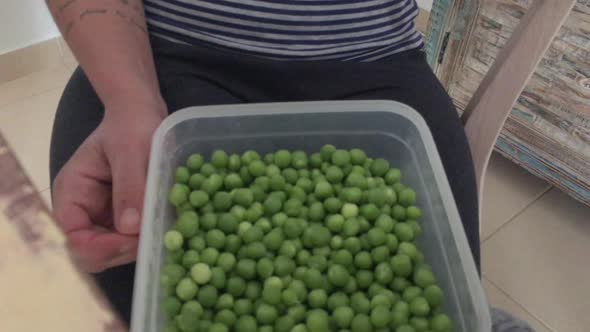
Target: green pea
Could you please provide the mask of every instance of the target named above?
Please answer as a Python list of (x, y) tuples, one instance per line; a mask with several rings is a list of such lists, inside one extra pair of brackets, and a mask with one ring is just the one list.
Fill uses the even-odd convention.
[(234, 302), (233, 309), (237, 316), (247, 315), (253, 312), (253, 307), (252, 303), (250, 299), (239, 299)]
[(274, 331), (279, 332), (290, 332), (295, 325), (295, 320), (290, 316), (286, 315), (286, 316), (279, 317), (275, 322)]
[(320, 154), (322, 161), (330, 161), (332, 157), (332, 154), (336, 151), (336, 147), (330, 144), (325, 144), (320, 150)]
[(229, 213), (223, 213), (225, 214), (221, 214), (219, 218), (217, 223), (217, 227), (222, 231), (227, 234), (236, 233), (238, 228), (239, 222), (235, 216), (233, 214)]
[(395, 220), (400, 221), (405, 221), (407, 218), (406, 214), (406, 210), (403, 206), (399, 205), (396, 205), (392, 208), (391, 215)]
[(328, 331), (329, 327), (329, 321), (328, 316), (326, 312), (320, 309), (315, 309), (308, 314), (306, 321), (307, 330), (310, 332), (323, 332)]
[(450, 319), (447, 315), (438, 313), (440, 314), (436, 314), (431, 318), (430, 323), (430, 327), (433, 332), (449, 332), (453, 330), (452, 323)]
[(294, 151), (292, 154), (292, 164), (295, 169), (302, 169), (307, 167), (308, 165), (308, 161), (307, 154), (303, 151)]
[(169, 202), (173, 205), (177, 207), (188, 201), (188, 195), (185, 190), (183, 186), (179, 184), (174, 184), (170, 191), (168, 196)]
[(352, 266), (353, 261), (353, 257), (351, 253), (349, 251), (345, 250), (338, 250), (334, 255), (333, 259), (332, 259), (335, 264), (337, 264), (341, 265), (345, 267), (349, 267)]
[(388, 308), (384, 306), (376, 306), (371, 312), (370, 318), (371, 322), (375, 328), (380, 329), (380, 328), (384, 328), (390, 324), (390, 312)]
[(351, 323), (351, 331), (354, 332), (366, 332), (373, 331), (373, 329), (370, 318), (365, 314), (357, 314), (353, 319)]
[(313, 289), (308, 295), (308, 301), (309, 305), (313, 308), (322, 308), (326, 305), (327, 299), (327, 295), (325, 290), (321, 289)]
[(414, 239), (414, 233), (413, 229), (409, 224), (405, 223), (397, 223), (394, 228), (394, 231), (396, 236), (399, 240), (407, 242), (415, 240)]
[(190, 238), (194, 236), (197, 232), (199, 228), (199, 219), (197, 214), (193, 211), (187, 211), (182, 213), (178, 219), (175, 225), (175, 230), (179, 231), (184, 238)]
[(299, 215), (301, 211), (302, 207), (302, 202), (296, 199), (289, 199), (284, 203), (283, 210), (289, 217), (295, 217)]
[(412, 263), (410, 257), (404, 254), (397, 254), (391, 258), (391, 266), (393, 271), (395, 275), (403, 277), (407, 277), (411, 275), (413, 270)]
[(387, 285), (392, 282), (394, 275), (393, 271), (388, 263), (380, 263), (376, 266), (375, 271), (375, 280), (381, 284), (383, 285)]
[(279, 198), (272, 196), (270, 196), (265, 200), (264, 205), (264, 209), (267, 214), (268, 215), (272, 215), (278, 212), (282, 209), (282, 202)]
[(337, 150), (335, 151), (334, 151), (331, 157), (331, 160), (334, 165), (338, 166), (343, 167), (351, 163), (351, 156), (349, 152), (345, 150)]
[(430, 306), (427, 301), (424, 297), (418, 296), (411, 300), (410, 305), (410, 312), (415, 315), (420, 317), (424, 317), (428, 315), (430, 312)]
[(257, 177), (258, 177), (262, 176), (266, 174), (266, 166), (264, 162), (260, 160), (256, 160), (251, 162), (248, 166), (248, 170), (252, 176)]
[(278, 316), (278, 312), (276, 308), (273, 306), (266, 304), (262, 303), (256, 312), (256, 317), (258, 321), (259, 322), (263, 324), (272, 324), (276, 320)]
[(226, 152), (221, 150), (217, 150), (212, 153), (211, 162), (217, 169), (222, 169), (227, 167), (228, 163), (228, 156)]
[(281, 168), (286, 168), (290, 166), (292, 157), (290, 152), (286, 150), (279, 150), (275, 152), (274, 157), (274, 164)]
[(375, 227), (375, 228), (370, 229), (367, 234), (367, 238), (369, 242), (369, 244), (373, 247), (377, 247), (385, 244), (387, 240), (387, 237), (385, 232), (380, 228)]
[(253, 279), (256, 275), (256, 263), (254, 260), (250, 259), (242, 259), (237, 262), (236, 267), (236, 271), (237, 275), (247, 280), (249, 280)]
[(332, 188), (331, 184), (326, 181), (319, 181), (315, 186), (315, 188), (314, 193), (317, 198), (322, 199), (328, 198), (334, 194), (333, 188)]
[[(326, 223), (327, 227), (331, 232), (335, 232), (338, 233), (342, 231), (344, 226), (345, 220), (345, 218), (341, 215), (337, 214), (335, 215), (331, 215), (327, 218)], [(355, 227), (353, 226), (348, 226), (351, 227)]]
[(222, 249), (224, 247), (225, 243), (225, 234), (221, 231), (217, 229), (212, 229), (206, 233), (206, 242), (208, 246), (214, 248), (218, 249)]
[(173, 251), (177, 250), (181, 248), (183, 244), (183, 238), (182, 234), (178, 231), (174, 230), (170, 230), (165, 233), (164, 240), (164, 244), (167, 250)]
[(205, 230), (210, 230), (216, 227), (217, 223), (217, 217), (218, 216), (213, 213), (204, 213), (200, 219), (200, 227)]
[(188, 159), (186, 164), (189, 169), (193, 172), (199, 171), (202, 166), (204, 163), (204, 158), (199, 154), (192, 154)]
[(239, 188), (241, 189), (236, 189), (235, 194), (234, 192), (233, 198), (235, 202), (236, 203), (246, 208), (253, 204), (254, 200), (254, 196), (251, 190), (247, 188)]
[(399, 194), (399, 201), (402, 205), (407, 207), (412, 205), (415, 204), (416, 200), (416, 195), (415, 191), (409, 188), (404, 188)]
[(209, 247), (210, 248), (206, 248), (201, 252), (200, 257), (201, 262), (210, 266), (211, 266), (215, 265), (219, 256), (219, 253), (217, 249)]
[(373, 221), (377, 219), (377, 218), (380, 214), (380, 212), (378, 208), (375, 204), (370, 203), (361, 206), (360, 211), (361, 215), (365, 218), (371, 221)]
[(224, 271), (227, 272), (231, 271), (234, 267), (236, 263), (236, 259), (234, 255), (233, 254), (228, 252), (225, 252), (220, 254), (217, 261), (217, 265)]
[(175, 172), (175, 181), (178, 183), (186, 184), (189, 182), (190, 174), (189, 170), (185, 167), (178, 167)]
[(346, 179), (345, 184), (349, 187), (354, 187), (363, 190), (367, 188), (368, 184), (367, 185), (367, 180), (363, 175), (356, 173), (350, 173)]
[(390, 252), (390, 250), (387, 246), (383, 245), (375, 248), (371, 251), (371, 255), (374, 262), (379, 263), (387, 261), (390, 257), (391, 250)]
[(226, 289), (228, 293), (235, 297), (239, 297), (240, 296), (245, 292), (246, 286), (246, 282), (242, 278), (235, 276), (228, 278), (227, 283)]
[(252, 316), (248, 315), (244, 315), (244, 316), (239, 317), (234, 327), (236, 332), (256, 332), (258, 328), (258, 325), (256, 319)]
[(413, 279), (415, 284), (420, 287), (425, 288), (435, 283), (435, 279), (433, 273), (427, 268), (423, 267), (419, 267), (414, 271), (414, 275)]
[(241, 164), (241, 159), (239, 155), (235, 154), (231, 154), (228, 158), (228, 162), (227, 167), (228, 169), (235, 172), (240, 170)]
[(390, 168), (392, 169), (388, 170), (385, 176), (385, 180), (388, 185), (392, 185), (399, 182), (401, 179), (401, 172), (399, 169), (395, 168)]
[(357, 267), (361, 269), (368, 269), (372, 268), (372, 259), (371, 255), (367, 252), (361, 252), (356, 255), (354, 260), (356, 267)]
[(231, 234), (226, 236), (225, 246), (225, 250), (229, 252), (230, 253), (237, 253), (237, 252), (241, 246), (242, 245), (241, 240), (238, 236), (234, 234)]
[(360, 202), (362, 198), (362, 194), (363, 194), (361, 189), (356, 187), (351, 187), (353, 188), (344, 188), (341, 192), (340, 197), (341, 195), (341, 198), (344, 202), (353, 203), (355, 204)]
[(190, 300), (196, 296), (198, 289), (198, 287), (194, 281), (190, 278), (183, 278), (178, 284), (176, 288), (176, 295), (182, 300), (186, 301)]
[(242, 155), (241, 159), (242, 163), (246, 164), (250, 164), (252, 162), (256, 160), (260, 160), (261, 159), (259, 154), (255, 151), (251, 150), (245, 151)]
[(177, 297), (173, 296), (167, 296), (164, 300), (162, 304), (162, 308), (167, 318), (171, 318), (177, 315), (180, 311), (182, 304), (178, 299)]
[(441, 305), (443, 301), (443, 292), (439, 286), (435, 285), (429, 285), (431, 286), (427, 286), (424, 290), (424, 296), (428, 302), (431, 307), (435, 308)]
[(350, 150), (351, 163), (354, 165), (363, 165), (366, 160), (367, 157), (364, 151), (360, 149), (356, 148)]
[(364, 293), (356, 293), (351, 296), (351, 306), (355, 313), (360, 314), (364, 314), (369, 313), (370, 309), (370, 301), (369, 301)]
[(350, 278), (350, 276), (348, 270), (341, 265), (335, 265), (329, 266), (328, 273), (328, 279), (334, 286), (341, 287), (345, 286)]
[[(221, 312), (216, 316), (216, 320), (220, 320), (223, 322), (218, 322), (214, 323), (210, 326), (208, 331), (211, 332), (228, 332), (229, 330), (227, 326), (229, 323), (234, 321), (236, 317), (233, 313), (225, 310)], [(233, 315), (232, 318), (228, 318), (229, 316), (227, 315)]]

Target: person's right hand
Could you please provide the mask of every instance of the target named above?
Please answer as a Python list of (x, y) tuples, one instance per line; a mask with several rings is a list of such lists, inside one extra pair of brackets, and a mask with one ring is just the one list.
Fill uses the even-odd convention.
[(57, 175), (53, 185), (54, 214), (57, 222), (65, 233), (73, 256), (83, 270), (91, 273), (103, 271), (108, 268), (132, 262), (136, 259), (150, 144), (153, 133), (167, 113), (163, 102), (149, 105), (128, 103), (107, 107), (102, 121), (93, 133), (87, 138)]

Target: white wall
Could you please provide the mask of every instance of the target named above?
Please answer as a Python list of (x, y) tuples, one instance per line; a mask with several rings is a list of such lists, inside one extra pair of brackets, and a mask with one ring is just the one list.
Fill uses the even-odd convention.
[(0, 0), (0, 54), (6, 53), (21, 48), (58, 36), (59, 32), (53, 21), (47, 8), (44, 0)]
[(417, 0), (417, 5), (418, 3), (419, 8), (423, 9), (427, 11), (431, 11), (433, 0)]

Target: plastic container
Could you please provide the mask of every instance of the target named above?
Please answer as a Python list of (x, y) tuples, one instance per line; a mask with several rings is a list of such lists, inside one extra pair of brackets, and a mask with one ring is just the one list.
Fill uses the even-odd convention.
[(340, 148), (362, 148), (369, 156), (387, 158), (393, 166), (401, 168), (405, 182), (418, 192), (418, 205), (424, 210), (421, 222), (424, 231), (419, 244), (446, 295), (445, 311), (451, 315), (456, 332), (491, 332), (491, 323), (488, 305), (462, 228), (460, 218), (435, 145), (426, 123), (418, 113), (406, 105), (389, 101), (286, 103), (192, 107), (175, 113), (165, 120), (156, 131), (152, 145), (134, 290), (131, 332), (161, 332), (164, 322), (159, 306), (161, 299), (159, 277), (163, 259), (163, 235), (174, 219), (173, 210), (167, 200), (168, 191), (173, 182), (173, 170), (192, 153), (197, 152), (208, 155), (216, 148), (239, 153), (251, 148), (262, 154), (282, 148), (293, 150), (317, 151), (324, 144), (331, 143)]

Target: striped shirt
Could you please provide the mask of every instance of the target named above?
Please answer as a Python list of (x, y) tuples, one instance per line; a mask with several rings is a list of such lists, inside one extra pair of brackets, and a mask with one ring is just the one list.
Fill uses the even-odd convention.
[(262, 57), (283, 60), (308, 60), (373, 61), (384, 58), (396, 53), (421, 48), (423, 44), (422, 36), (415, 28), (414, 20), (418, 12), (415, 0), (144, 0), (147, 21), (150, 31), (153, 35), (181, 43), (219, 47)]

